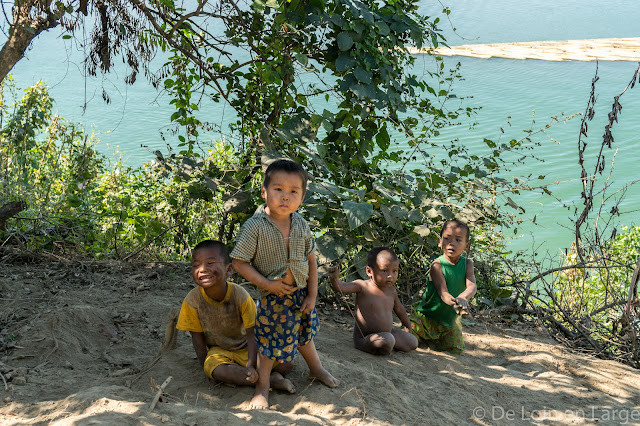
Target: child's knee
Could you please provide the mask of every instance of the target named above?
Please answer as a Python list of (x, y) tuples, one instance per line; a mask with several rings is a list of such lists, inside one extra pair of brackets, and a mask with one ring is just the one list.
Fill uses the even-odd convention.
[(419, 344), (418, 338), (412, 334), (408, 334), (404, 340), (403, 348), (402, 350), (407, 352), (415, 350), (418, 348)]
[(388, 333), (378, 333), (368, 336), (369, 345), (372, 353), (380, 355), (385, 355), (390, 354), (393, 350), (396, 343), (396, 340), (392, 333)]

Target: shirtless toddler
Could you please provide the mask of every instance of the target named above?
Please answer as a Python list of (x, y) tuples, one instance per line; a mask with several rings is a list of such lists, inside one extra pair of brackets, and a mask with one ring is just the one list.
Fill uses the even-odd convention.
[[(368, 254), (368, 265), (366, 269), (369, 280), (357, 280), (346, 283), (339, 280), (340, 271), (339, 265), (328, 270), (331, 283), (333, 289), (342, 293), (356, 293), (356, 314), (353, 339), (356, 349), (376, 355), (388, 355), (394, 350), (407, 352), (414, 350), (418, 347), (418, 339), (410, 333), (411, 327), (409, 316), (398, 297), (395, 285), (398, 277), (399, 261), (394, 252), (385, 247), (375, 247)], [(404, 325), (402, 330), (393, 328), (393, 311)]]

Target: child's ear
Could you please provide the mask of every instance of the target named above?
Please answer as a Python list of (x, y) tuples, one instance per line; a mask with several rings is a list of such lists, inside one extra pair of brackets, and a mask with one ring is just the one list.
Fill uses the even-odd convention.
[(263, 184), (261, 187), (261, 195), (264, 200), (266, 197), (266, 189)]
[(365, 269), (366, 274), (371, 278), (373, 275), (373, 269), (369, 266), (367, 265)]
[(230, 263), (227, 265), (226, 276), (228, 277), (232, 275), (235, 271), (235, 270), (232, 263)]

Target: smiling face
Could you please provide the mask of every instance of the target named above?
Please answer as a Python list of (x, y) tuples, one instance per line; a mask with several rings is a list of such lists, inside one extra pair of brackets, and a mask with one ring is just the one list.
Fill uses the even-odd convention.
[(271, 176), (267, 187), (263, 186), (261, 190), (261, 194), (267, 205), (265, 212), (271, 217), (275, 219), (281, 219), (288, 218), (290, 214), (296, 211), (301, 204), (303, 200), (304, 193), (303, 180), (299, 174), (285, 171), (274, 171)]
[(386, 251), (381, 251), (376, 258), (376, 265), (372, 267), (367, 266), (366, 270), (367, 274), (379, 288), (394, 286), (398, 278), (399, 268), (399, 260)]
[(226, 289), (226, 282), (228, 277), (232, 271), (232, 265), (226, 262), (224, 258), (220, 253), (220, 249), (207, 247), (198, 249), (192, 253), (192, 276), (194, 281), (198, 286), (202, 287), (209, 296), (218, 290)]
[(456, 264), (465, 250), (468, 250), (469, 246), (468, 232), (466, 228), (454, 222), (450, 222), (443, 231), (439, 241), (439, 246), (443, 251), (445, 257), (451, 264)]

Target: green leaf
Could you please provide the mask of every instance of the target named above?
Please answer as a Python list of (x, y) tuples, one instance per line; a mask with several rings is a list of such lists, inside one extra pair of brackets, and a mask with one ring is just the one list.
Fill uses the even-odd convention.
[(495, 298), (506, 298), (511, 296), (512, 294), (512, 290), (504, 288), (493, 288), (490, 290), (490, 294)]
[(75, 208), (79, 207), (82, 203), (81, 199), (79, 197), (75, 196), (70, 196), (67, 201), (69, 205), (70, 206)]
[(311, 117), (305, 113), (294, 116), (290, 119), (282, 126), (282, 130), (276, 130), (278, 136), (287, 141), (297, 139), (305, 144), (311, 144), (315, 140), (317, 129), (312, 128)]
[(323, 182), (311, 181), (308, 185), (308, 192), (316, 193), (334, 197), (340, 195), (340, 188), (334, 184)]
[(379, 31), (378, 31), (381, 36), (386, 36), (390, 33), (390, 29), (388, 25), (384, 22), (383, 21), (379, 21), (377, 22), (376, 23), (376, 27), (377, 25)]
[(358, 84), (352, 85), (349, 89), (359, 98), (363, 98), (376, 99), (376, 94), (375, 87), (370, 84)]
[(345, 51), (350, 49), (353, 45), (354, 43), (352, 38), (349, 32), (344, 31), (340, 33), (339, 33), (337, 37), (338, 46), (341, 51)]
[(400, 221), (391, 214), (391, 210), (385, 205), (384, 204), (380, 206), (380, 209), (388, 225), (392, 228), (398, 230), (402, 230), (402, 225)]
[(484, 137), (484, 141), (487, 146), (491, 148), (495, 148), (496, 147), (496, 143), (489, 139), (485, 138)]
[(327, 233), (316, 240), (318, 252), (319, 253), (321, 264), (339, 259), (346, 251), (348, 246), (347, 241), (343, 238), (333, 234), (334, 233)]
[(296, 53), (295, 56), (296, 60), (298, 60), (302, 65), (307, 66), (308, 64), (308, 60), (307, 56), (301, 53)]
[(218, 186), (214, 180), (207, 176), (204, 176), (204, 185), (213, 193), (215, 193), (217, 190)]
[(389, 148), (390, 144), (390, 137), (387, 131), (386, 126), (381, 128), (376, 136), (376, 142), (379, 147), (382, 151), (386, 151)]
[(347, 217), (348, 222), (351, 229), (355, 229), (365, 223), (373, 214), (373, 205), (369, 203), (359, 203), (352, 201), (345, 201), (342, 205), (344, 210)]
[(424, 225), (419, 225), (414, 227), (413, 232), (414, 232), (424, 238), (425, 237), (429, 236), (431, 232), (428, 226)]
[(372, 75), (369, 71), (367, 71), (361, 67), (357, 67), (354, 71), (354, 74), (357, 80), (361, 82), (366, 84), (370, 84), (371, 83)]
[(329, 19), (332, 23), (338, 27), (342, 28), (345, 23), (345, 22), (344, 18), (340, 15), (338, 14), (331, 14)]
[(349, 54), (347, 53), (342, 53), (337, 59), (335, 63), (336, 71), (341, 72), (347, 71), (348, 70), (352, 68), (356, 63), (355, 59), (351, 58)]
[(223, 208), (225, 212), (248, 212), (253, 205), (250, 192), (241, 190), (231, 195), (225, 194), (222, 198), (224, 202)]
[(523, 207), (520, 206), (516, 203), (509, 197), (505, 197), (507, 198), (507, 205), (508, 205), (513, 208), (522, 211), (520, 212), (524, 212), (525, 211)]
[(392, 206), (390, 211), (392, 216), (396, 218), (403, 219), (407, 219), (408, 217), (408, 212), (404, 206), (396, 204)]
[[(368, 6), (360, 1), (356, 0), (354, 0), (353, 3), (359, 10), (360, 14), (365, 21), (370, 24), (374, 24), (374, 17), (370, 10)], [(353, 8), (352, 11), (353, 13)]]

